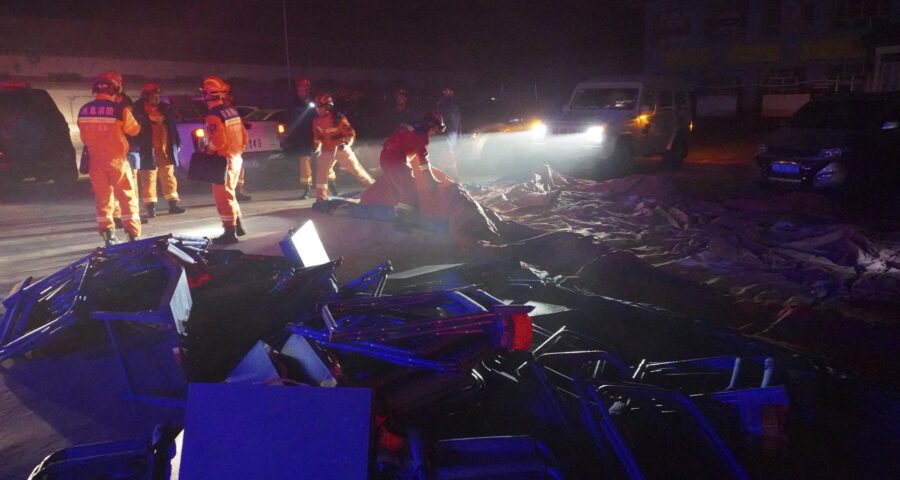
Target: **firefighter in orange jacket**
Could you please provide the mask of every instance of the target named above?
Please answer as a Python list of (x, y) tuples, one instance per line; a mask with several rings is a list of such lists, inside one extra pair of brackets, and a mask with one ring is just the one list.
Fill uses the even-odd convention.
[(341, 169), (352, 174), (365, 186), (371, 185), (375, 182), (360, 164), (351, 148), (356, 135), (355, 131), (345, 116), (334, 111), (334, 105), (332, 97), (326, 93), (322, 93), (316, 99), (316, 105), (318, 117), (313, 120), (313, 145), (315, 153), (319, 158), (316, 163), (316, 201), (315, 208), (323, 208), (328, 196), (327, 192), (329, 172), (333, 169), (335, 163), (339, 164)]
[(208, 139), (207, 152), (225, 157), (228, 161), (224, 185), (213, 184), (212, 189), (218, 213), (222, 222), (224, 233), (213, 240), (213, 244), (224, 245), (237, 243), (237, 237), (245, 234), (242, 225), (240, 208), (235, 194), (242, 166), (242, 154), (248, 144), (248, 134), (236, 109), (224, 103), (231, 87), (219, 77), (210, 76), (203, 79), (202, 90), (209, 110), (205, 119), (206, 138)]
[(401, 123), (385, 141), (380, 157), (380, 166), (391, 185), (395, 200), (399, 203), (403, 203), (418, 207), (419, 200), (413, 173), (413, 167), (409, 161), (414, 158), (418, 158), (418, 164), (419, 174), (423, 175), (425, 180), (436, 186), (441, 183), (435, 176), (431, 168), (427, 147), (429, 143), (429, 137), (445, 130), (443, 118), (437, 111), (427, 113), (419, 122)]
[(135, 119), (130, 108), (116, 101), (116, 96), (122, 93), (122, 84), (113, 71), (98, 75), (91, 87), (96, 99), (80, 108), (77, 121), (81, 138), (90, 153), (89, 177), (95, 195), (98, 229), (107, 246), (120, 242), (114, 234), (113, 212), (116, 200), (121, 207), (123, 224), (130, 241), (139, 238), (141, 230), (137, 192), (131, 167), (126, 157), (130, 147), (125, 135), (134, 136), (140, 132), (140, 126)]

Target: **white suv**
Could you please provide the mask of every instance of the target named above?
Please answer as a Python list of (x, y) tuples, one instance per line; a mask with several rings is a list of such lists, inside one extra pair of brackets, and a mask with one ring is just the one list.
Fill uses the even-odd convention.
[(549, 160), (554, 163), (579, 158), (588, 162), (585, 166), (592, 170), (621, 166), (629, 163), (634, 155), (648, 156), (660, 155), (667, 164), (676, 167), (682, 164), (687, 154), (690, 133), (693, 127), (691, 101), (689, 89), (672, 80), (632, 77), (628, 78), (608, 78), (581, 82), (575, 88), (560, 118), (533, 123), (531, 130), (533, 141), (544, 148)]

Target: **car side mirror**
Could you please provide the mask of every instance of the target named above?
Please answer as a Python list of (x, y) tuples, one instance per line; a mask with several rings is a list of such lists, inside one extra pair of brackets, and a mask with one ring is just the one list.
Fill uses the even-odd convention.
[(892, 130), (900, 128), (900, 123), (897, 119), (893, 119), (884, 122), (881, 127), (881, 130)]

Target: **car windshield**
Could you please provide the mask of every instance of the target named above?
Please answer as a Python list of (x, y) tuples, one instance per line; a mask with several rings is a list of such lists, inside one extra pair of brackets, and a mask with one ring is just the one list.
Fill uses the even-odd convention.
[(800, 108), (788, 122), (789, 126), (799, 128), (837, 129), (865, 129), (879, 126), (880, 114), (884, 107), (884, 102), (872, 99), (858, 99), (854, 100), (835, 100), (813, 101)]
[(638, 88), (585, 88), (577, 90), (571, 103), (571, 109), (599, 109), (630, 110), (634, 109), (637, 103), (638, 93)]

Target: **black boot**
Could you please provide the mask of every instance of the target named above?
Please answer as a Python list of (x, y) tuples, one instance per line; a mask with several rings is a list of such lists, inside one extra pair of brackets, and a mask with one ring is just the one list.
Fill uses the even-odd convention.
[(140, 240), (140, 237), (129, 233), (128, 235), (127, 233), (128, 239), (128, 241), (131, 242), (138, 240)]
[(242, 236), (246, 235), (246, 233), (242, 225), (241, 217), (238, 217), (236, 221), (235, 230), (236, 235), (238, 236)]
[(304, 190), (301, 196), (301, 200), (305, 200), (310, 198), (311, 189), (309, 184), (305, 184), (307, 185), (304, 185)]
[(244, 193), (245, 192), (240, 191), (236, 192), (235, 197), (239, 202), (249, 202), (252, 200), (252, 196)]
[(339, 194), (335, 181), (329, 181), (328, 184), (328, 189), (331, 195), (334, 196), (338, 196)]
[(229, 227), (224, 227), (224, 231), (222, 235), (211, 240), (214, 245), (228, 245), (233, 244), (238, 242), (238, 239), (236, 235), (236, 230), (234, 226), (227, 226)]
[(169, 207), (169, 213), (172, 214), (180, 214), (185, 213), (186, 210), (178, 205), (178, 200), (176, 200), (172, 199), (168, 201)]
[(156, 216), (156, 202), (149, 202), (145, 204), (146, 216), (148, 218), (155, 218)]
[(121, 243), (115, 234), (114, 229), (108, 227), (105, 232), (101, 232), (101, 236), (103, 239), (106, 247), (113, 245)]

